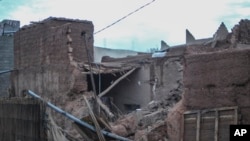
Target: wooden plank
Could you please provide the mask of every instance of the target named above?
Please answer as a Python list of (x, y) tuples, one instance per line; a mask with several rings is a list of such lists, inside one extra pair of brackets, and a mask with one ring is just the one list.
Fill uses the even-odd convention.
[(85, 131), (82, 131), (76, 123), (71, 124), (73, 125), (73, 126), (84, 139), (85, 140), (90, 141), (94, 141), (88, 137), (84, 132)]
[(201, 119), (201, 115), (199, 111), (197, 114), (197, 123), (196, 136), (196, 141), (199, 141), (200, 139), (200, 124), (201, 120), (199, 119)]
[(218, 141), (218, 134), (219, 134), (218, 130), (219, 122), (219, 112), (217, 111), (215, 111), (215, 133), (214, 137), (215, 141)]
[(125, 74), (119, 78), (111, 85), (101, 93), (97, 96), (101, 97), (104, 96), (106, 94), (115, 86), (122, 80), (128, 76), (129, 75), (137, 69), (135, 68), (132, 69)]
[[(193, 134), (194, 135), (196, 139), (191, 139), (196, 141), (205, 140), (213, 140), (218, 141), (222, 139), (227, 139), (227, 134), (229, 124), (237, 124), (238, 122), (238, 109), (237, 105), (232, 107), (226, 107), (209, 109), (201, 110), (202, 111), (197, 110), (191, 111), (187, 111), (183, 114), (183, 118), (182, 135), (181, 141), (185, 141), (192, 138)], [(196, 136), (191, 130), (193, 129), (194, 131), (196, 127)], [(211, 112), (215, 114), (211, 115), (208, 113)], [(211, 124), (213, 128), (210, 128), (209, 124)], [(194, 125), (194, 128), (191, 129), (192, 125)], [(196, 117), (192, 116), (192, 114), (197, 116)], [(226, 132), (223, 131), (225, 130)]]
[(238, 107), (235, 108), (234, 123), (235, 125), (238, 124)]
[(183, 119), (181, 123), (182, 123), (181, 126), (182, 127), (181, 130), (182, 128), (181, 133), (182, 136), (180, 141), (184, 141), (185, 131), (185, 114), (182, 115), (182, 119)]
[(105, 141), (104, 135), (102, 134), (100, 126), (96, 119), (91, 107), (90, 106), (90, 105), (88, 101), (85, 96), (83, 96), (88, 108), (89, 112), (90, 115), (94, 123), (98, 137), (99, 137), (100, 141)]
[[(231, 106), (233, 107), (224, 107), (218, 108), (206, 109), (202, 110), (203, 113), (208, 112), (210, 112), (218, 110), (218, 111), (225, 110), (230, 110), (239, 108), (236, 106)], [(187, 111), (183, 113), (185, 114), (190, 114), (197, 113), (200, 111), (198, 110), (193, 110), (191, 111)]]

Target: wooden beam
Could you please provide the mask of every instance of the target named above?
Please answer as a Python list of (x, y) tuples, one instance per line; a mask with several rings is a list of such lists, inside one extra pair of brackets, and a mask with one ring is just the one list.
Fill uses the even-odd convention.
[(103, 103), (100, 98), (101, 97), (96, 96), (95, 98), (100, 107), (107, 113), (109, 117), (113, 118), (114, 116), (114, 115), (106, 105), (104, 104)]
[(200, 110), (197, 114), (197, 122), (196, 135), (196, 141), (199, 141), (200, 139), (200, 127), (201, 119), (201, 115)]
[(118, 84), (118, 83), (129, 75), (137, 69), (135, 68), (132, 69), (125, 74), (119, 78), (111, 85), (106, 89), (97, 96), (100, 97), (101, 97), (108, 93), (112, 88)]
[(100, 126), (92, 110), (92, 108), (91, 108), (89, 103), (85, 96), (83, 96), (88, 108), (89, 113), (92, 119), (92, 120), (94, 123), (98, 137), (100, 141), (105, 141), (104, 135), (102, 134)]
[(77, 124), (76, 123), (72, 123), (73, 126), (84, 139), (88, 141), (94, 141), (88, 137), (86, 133), (85, 135), (85, 132), (81, 130)]
[(214, 141), (218, 141), (219, 137), (218, 139), (219, 133), (219, 119), (220, 117), (219, 112), (217, 109), (215, 112), (215, 132)]

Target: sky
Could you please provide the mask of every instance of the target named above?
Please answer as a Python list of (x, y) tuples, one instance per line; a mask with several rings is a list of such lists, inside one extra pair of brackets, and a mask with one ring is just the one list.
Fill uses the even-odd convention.
[(186, 39), (185, 30), (188, 29), (196, 39), (212, 37), (221, 23), (224, 22), (229, 31), (242, 19), (250, 19), (250, 0), (220, 0), (216, 1), (210, 0), (0, 0), (0, 21), (7, 19), (18, 20), (21, 22), (21, 26), (29, 24), (32, 21), (40, 21), (49, 17), (63, 17), (73, 19), (78, 19), (92, 21), (94, 25), (94, 32), (96, 32), (134, 11), (147, 3), (152, 3), (143, 8), (110, 27), (98, 33), (94, 34), (94, 46), (118, 49), (123, 49), (139, 51), (148, 51), (152, 48), (160, 48), (161, 39), (171, 46), (184, 44)]

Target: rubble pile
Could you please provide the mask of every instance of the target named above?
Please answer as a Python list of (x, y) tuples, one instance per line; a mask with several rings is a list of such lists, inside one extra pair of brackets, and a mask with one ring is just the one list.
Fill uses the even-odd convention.
[[(160, 56), (155, 57), (150, 53), (140, 53), (134, 56), (128, 56), (123, 58), (103, 57), (100, 63), (94, 62), (93, 46), (94, 38), (93, 34), (94, 28), (92, 22), (88, 21), (51, 17), (40, 22), (36, 22), (28, 26), (24, 26), (14, 34), (14, 41), (15, 71), (11, 75), (11, 91), (15, 96), (26, 98), (24, 91), (31, 90), (39, 94), (36, 98), (44, 97), (43, 102), (49, 101), (57, 106), (49, 107), (56, 110), (50, 114), (56, 124), (61, 127), (61, 131), (70, 136), (74, 140), (102, 141), (115, 139), (129, 141), (176, 141), (182, 139), (184, 130), (182, 124), (185, 112), (189, 110), (197, 110), (229, 106), (237, 106), (244, 109), (239, 110), (241, 123), (250, 123), (248, 107), (249, 107), (250, 75), (250, 20), (242, 20), (229, 33), (223, 22), (212, 38), (196, 39), (187, 29), (186, 44), (170, 47), (164, 42), (162, 50), (154, 53)], [(73, 122), (65, 121), (70, 118)], [(66, 111), (57, 110), (61, 108)]]

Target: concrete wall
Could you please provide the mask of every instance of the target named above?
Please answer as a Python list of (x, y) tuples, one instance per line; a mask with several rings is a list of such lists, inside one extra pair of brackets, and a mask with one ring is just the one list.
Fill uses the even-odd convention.
[[(0, 22), (0, 71), (4, 71), (13, 69), (14, 67), (14, 58), (13, 45), (14, 47), (13, 38), (14, 38), (13, 35), (14, 33), (9, 34), (5, 34), (2, 32), (12, 31), (14, 32), (18, 30), (19, 28), (20, 23), (19, 21), (7, 20), (2, 20), (4, 21)], [(6, 73), (4, 74), (0, 74), (0, 97), (5, 96), (7, 96), (7, 91), (9, 87), (10, 89), (10, 73)]]
[[(0, 71), (3, 71), (13, 69), (14, 65), (13, 60), (14, 62), (13, 47), (13, 36), (0, 36)], [(7, 91), (10, 86), (10, 73), (3, 73), (5, 74), (0, 74), (0, 97), (9, 95), (8, 94)]]
[(12, 20), (2, 20), (4, 21), (0, 22), (0, 36), (8, 35), (12, 35), (19, 29), (20, 25), (20, 21)]
[[(29, 89), (37, 93), (43, 97), (46, 97), (56, 104), (60, 105), (64, 105), (66, 100), (68, 99), (67, 94), (76, 94), (87, 90), (86, 76), (81, 73), (81, 69), (77, 66), (80, 64), (88, 61), (85, 43), (85, 39), (81, 36), (82, 32), (86, 32), (87, 47), (90, 53), (90, 56), (93, 56), (93, 26), (92, 22), (59, 18), (48, 18), (41, 22), (26, 26), (20, 29), (15, 35), (14, 41), (15, 61), (15, 68), (19, 70), (13, 74), (13, 77), (16, 95), (20, 95), (24, 89)], [(93, 58), (89, 59), (93, 61)]]

